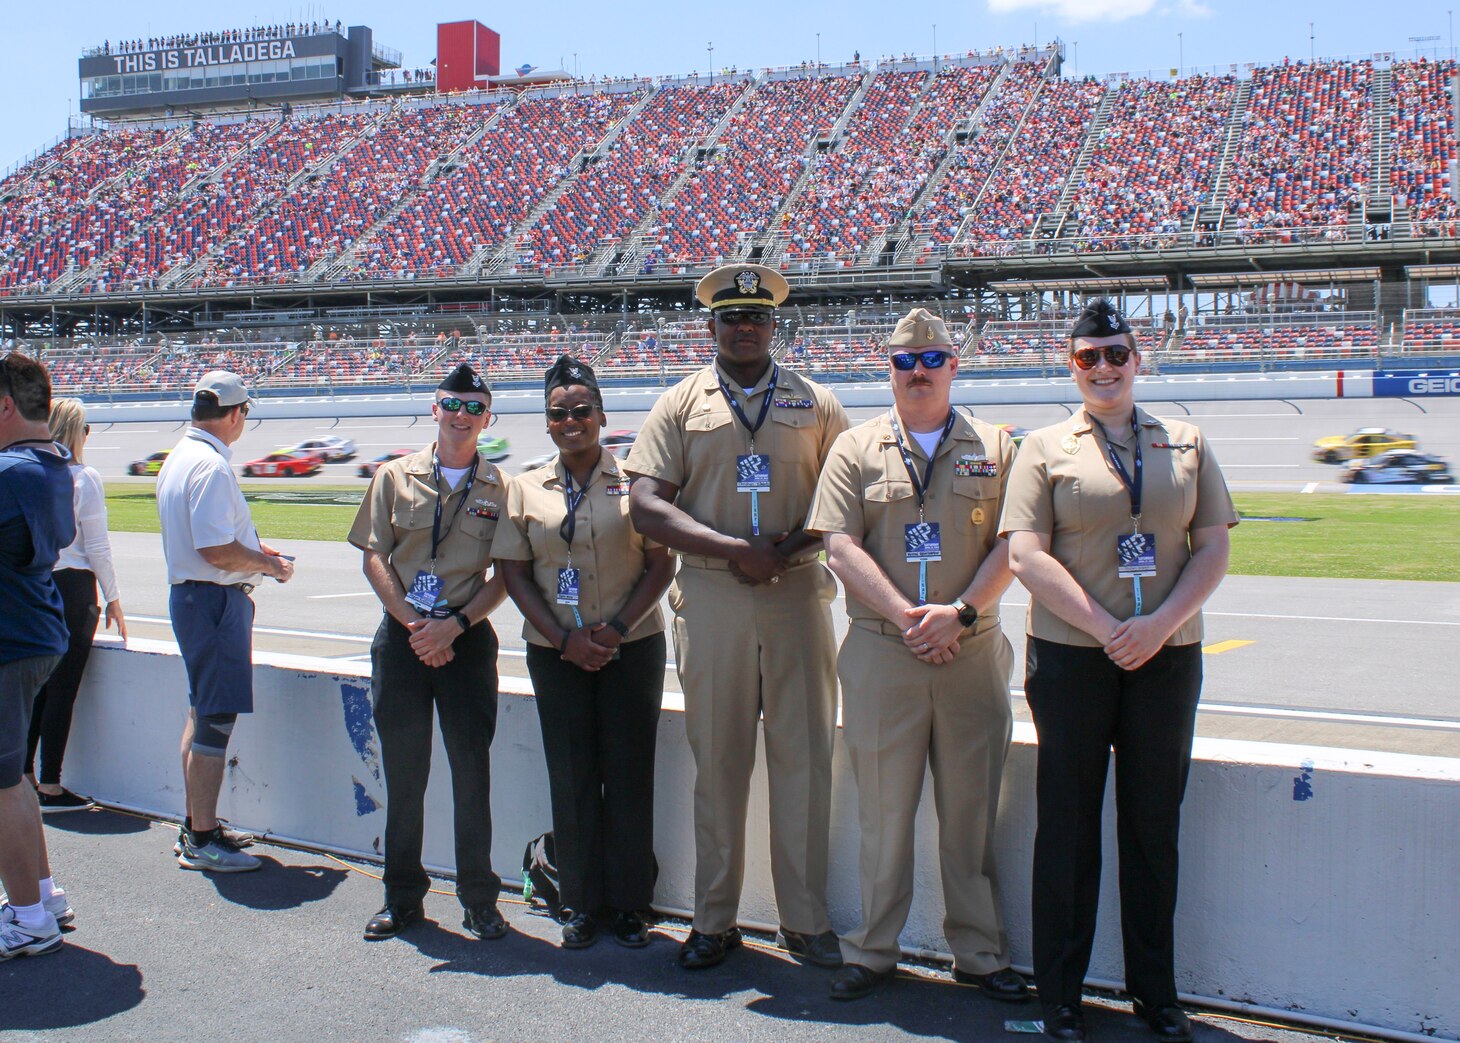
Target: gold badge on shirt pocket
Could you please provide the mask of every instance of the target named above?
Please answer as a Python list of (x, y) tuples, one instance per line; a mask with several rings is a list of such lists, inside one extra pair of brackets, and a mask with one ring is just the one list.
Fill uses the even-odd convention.
[(986, 516), (984, 509), (980, 507), (976, 507), (972, 509), (971, 516), (972, 523), (975, 525), (981, 525), (984, 523)]
[(1077, 435), (1073, 433), (1066, 435), (1061, 443), (1061, 447), (1064, 452), (1069, 455), (1074, 455), (1078, 452), (1080, 443)]

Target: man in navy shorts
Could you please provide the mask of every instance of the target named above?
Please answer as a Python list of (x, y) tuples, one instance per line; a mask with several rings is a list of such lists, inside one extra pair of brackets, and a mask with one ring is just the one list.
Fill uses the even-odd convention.
[(242, 436), (253, 400), (239, 375), (217, 369), (204, 374), (195, 387), (190, 427), (164, 463), (158, 478), (157, 499), (169, 584), (171, 622), (188, 675), (191, 711), (183, 732), (181, 750), (187, 802), (185, 825), (176, 850), (182, 868), (223, 872), (242, 872), (260, 868), (260, 860), (246, 853), (221, 827), (215, 814), (225, 770), (227, 745), (238, 715), (253, 710), (251, 641), (254, 607), (249, 595), (265, 574), (282, 583), (293, 577), (293, 562), (261, 542), (230, 464), (230, 446)]
[(44, 365), (14, 352), (0, 359), (0, 879), (7, 893), (0, 900), (0, 959), (54, 952), (62, 946), (60, 927), (73, 918), (65, 894), (54, 886), (35, 789), (23, 779), (27, 735), (35, 696), (58, 662), (69, 641), (60, 598), (51, 576), (60, 551), (75, 539), (72, 480), (68, 471), (69, 453), (51, 441), (48, 427), (51, 387)]

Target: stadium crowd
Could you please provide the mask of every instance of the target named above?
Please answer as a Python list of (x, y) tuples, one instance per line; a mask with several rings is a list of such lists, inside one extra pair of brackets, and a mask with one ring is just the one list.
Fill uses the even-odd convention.
[(325, 34), (339, 34), (343, 24), (337, 19), (332, 25), (329, 21), (294, 22), (221, 30), (213, 30), (190, 34), (179, 34), (122, 40), (113, 45), (109, 40), (85, 53), (103, 55), (132, 53), (145, 51), (204, 46)]

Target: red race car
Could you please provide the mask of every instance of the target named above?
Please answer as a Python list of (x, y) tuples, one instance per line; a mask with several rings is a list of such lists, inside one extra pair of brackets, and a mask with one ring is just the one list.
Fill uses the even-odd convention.
[(311, 452), (295, 450), (277, 450), (261, 458), (245, 463), (242, 468), (242, 474), (247, 477), (303, 477), (316, 474), (322, 469), (323, 457)]

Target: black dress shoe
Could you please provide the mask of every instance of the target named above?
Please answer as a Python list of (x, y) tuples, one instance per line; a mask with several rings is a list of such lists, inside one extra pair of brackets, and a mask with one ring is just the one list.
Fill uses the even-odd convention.
[(829, 991), (829, 998), (838, 1001), (848, 1001), (861, 999), (867, 996), (879, 985), (893, 976), (895, 969), (879, 972), (860, 964), (846, 963), (834, 974)]
[(730, 949), (738, 947), (743, 943), (739, 928), (733, 927), (724, 932), (711, 934), (703, 933), (692, 929), (682, 946), (678, 958), (681, 967), (692, 970), (705, 969), (716, 966), (722, 962)]
[(1044, 1035), (1050, 1038), (1066, 1041), (1083, 1041), (1086, 1037), (1084, 1017), (1079, 1006), (1062, 1005), (1044, 1010)]
[(596, 919), (589, 913), (577, 913), (562, 927), (562, 946), (566, 949), (580, 949), (589, 947), (597, 941), (599, 928)]
[(508, 926), (495, 904), (466, 909), (462, 926), (478, 938), (485, 940), (498, 940), (507, 934)]
[(423, 907), (419, 904), (409, 905), (387, 904), (369, 920), (364, 931), (364, 940), (382, 940), (394, 937), (423, 916)]
[(631, 912), (618, 912), (615, 916), (611, 929), (615, 941), (620, 945), (631, 948), (643, 948), (651, 942), (648, 929), (641, 917)]
[(1192, 1039), (1192, 1031), (1190, 1021), (1184, 1011), (1176, 1005), (1168, 1005), (1152, 1008), (1148, 1008), (1139, 1001), (1134, 1001), (1134, 1014), (1145, 1021), (1157, 1039), (1171, 1043), (1189, 1043)]
[(777, 945), (792, 956), (815, 965), (828, 968), (837, 968), (842, 966), (843, 962), (838, 939), (834, 932), (827, 931), (817, 935), (804, 934), (791, 931), (782, 927), (777, 932)]
[(962, 971), (955, 967), (953, 973), (954, 980), (962, 984), (975, 985), (991, 998), (1006, 1002), (1018, 1003), (1027, 1001), (1030, 997), (1028, 986), (1022, 975), (1010, 968), (1004, 968), (988, 974), (980, 975)]

